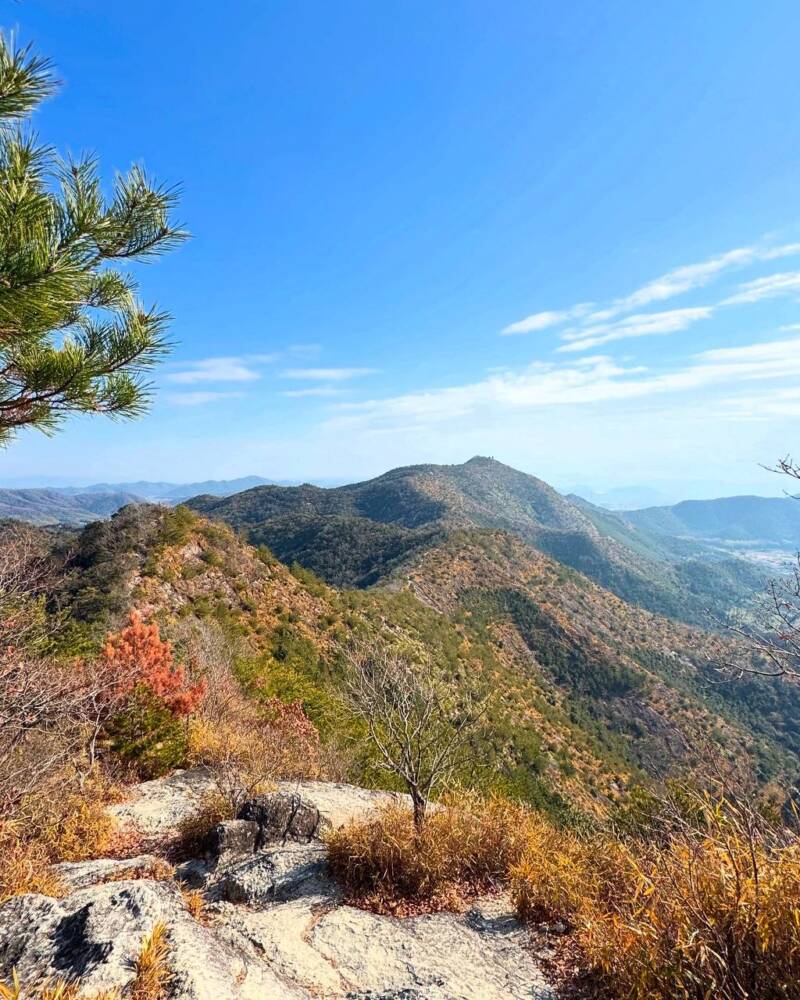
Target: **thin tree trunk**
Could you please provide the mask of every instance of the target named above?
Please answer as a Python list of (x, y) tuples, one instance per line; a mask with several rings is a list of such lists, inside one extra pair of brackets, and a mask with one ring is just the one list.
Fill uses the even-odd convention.
[(415, 788), (411, 788), (410, 792), (413, 808), (413, 816), (415, 827), (419, 830), (424, 825), (427, 803), (426, 798)]

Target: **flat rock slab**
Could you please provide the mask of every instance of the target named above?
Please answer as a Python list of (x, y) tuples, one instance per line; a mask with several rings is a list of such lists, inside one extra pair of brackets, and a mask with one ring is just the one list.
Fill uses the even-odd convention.
[(266, 957), (280, 977), (299, 984), (312, 996), (359, 1000), (555, 1000), (555, 995), (527, 947), (527, 932), (512, 915), (508, 899), (482, 901), (466, 914), (441, 914), (403, 919), (380, 916), (347, 906), (324, 906), (305, 899), (297, 899), (257, 911), (220, 903), (220, 916), (238, 937)]
[(174, 832), (181, 822), (198, 812), (205, 796), (214, 791), (215, 785), (211, 774), (205, 767), (186, 770), (179, 770), (165, 777), (141, 783), (129, 789), (129, 798), (125, 801), (108, 807), (108, 812), (125, 827), (131, 828), (147, 838), (157, 839)]
[(340, 907), (322, 917), (311, 932), (311, 944), (352, 986), (344, 996), (380, 998), (418, 997), (427, 1000), (524, 1000), (553, 998), (554, 994), (545, 981), (533, 958), (526, 950), (526, 932), (508, 912), (488, 919), (479, 908), (465, 915), (439, 914), (403, 920), (381, 917), (348, 907)]
[[(203, 920), (192, 918), (177, 882), (130, 877), (132, 872), (145, 876), (154, 861), (150, 854), (124, 860), (106, 859), (57, 867), (72, 892), (61, 900), (33, 894), (10, 899), (0, 906), (0, 982), (16, 970), (23, 984), (52, 979), (78, 980), (86, 996), (108, 989), (124, 990), (132, 981), (143, 940), (159, 922), (166, 927), (171, 972), (170, 1000), (495, 1000), (556, 1000), (528, 944), (527, 931), (514, 917), (508, 897), (491, 897), (478, 901), (468, 913), (431, 915), (402, 919), (376, 915), (343, 904), (341, 890), (328, 871), (325, 844), (315, 835), (306, 843), (292, 841), (260, 847), (250, 820), (219, 829), (219, 854), (191, 860), (178, 868), (178, 877), (202, 889), (206, 903)], [(113, 807), (114, 814), (146, 836), (163, 838), (196, 809), (214, 783), (207, 771), (198, 768), (137, 786), (126, 803)], [(279, 791), (287, 798), (298, 796), (334, 827), (368, 813), (396, 796), (344, 785), (309, 782), (280, 782)]]
[(127, 859), (100, 859), (78, 862), (65, 862), (51, 866), (52, 870), (62, 884), (71, 889), (78, 889), (105, 882), (150, 876), (154, 872), (168, 870), (168, 866), (165, 861), (150, 853)]
[(184, 907), (176, 886), (148, 880), (105, 884), (81, 890), (62, 900), (32, 894), (13, 898), (0, 907), (0, 976), (7, 980), (15, 969), (22, 983), (33, 983), (48, 979), (79, 979), (82, 992), (89, 996), (102, 990), (124, 989), (132, 982), (143, 941), (157, 923), (166, 925), (169, 945), (169, 964), (174, 979), (169, 992), (172, 1000), (223, 1000), (228, 997), (249, 1000), (307, 1000), (308, 994), (277, 977), (264, 963), (254, 963), (207, 927), (193, 920)]
[[(214, 791), (216, 787), (211, 773), (204, 767), (177, 771), (166, 777), (144, 782), (132, 787), (125, 802), (110, 806), (108, 810), (123, 825), (135, 830), (146, 838), (158, 839), (174, 832), (183, 820), (192, 816), (198, 811), (205, 796)], [(275, 786), (278, 792), (295, 794), (312, 803), (318, 810), (322, 821), (321, 829), (336, 828), (356, 818), (362, 817), (382, 805), (392, 801), (407, 801), (408, 797), (397, 793), (366, 789), (343, 783), (332, 783), (313, 781), (280, 781)]]

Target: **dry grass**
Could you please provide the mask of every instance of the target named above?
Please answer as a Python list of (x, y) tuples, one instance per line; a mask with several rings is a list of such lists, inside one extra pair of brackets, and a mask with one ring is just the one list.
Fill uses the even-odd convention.
[(598, 972), (616, 996), (629, 1000), (682, 997), (692, 1000), (774, 1000), (798, 996), (800, 973), (800, 844), (780, 832), (767, 830), (752, 813), (730, 804), (705, 800), (699, 824), (680, 824), (654, 842), (624, 841), (601, 835), (586, 841), (556, 833), (533, 833), (520, 861), (511, 869), (511, 885), (519, 915), (527, 920), (557, 916), (570, 923), (588, 964)]
[(28, 892), (39, 892), (50, 895), (61, 895), (62, 888), (50, 871), (50, 865), (62, 861), (80, 861), (113, 854), (119, 843), (120, 836), (115, 823), (105, 810), (105, 805), (117, 794), (117, 790), (98, 771), (79, 783), (75, 770), (65, 769), (54, 776), (49, 786), (23, 800), (15, 812), (14, 820), (0, 821), (0, 901), (11, 896)]
[(220, 822), (234, 818), (235, 812), (229, 800), (219, 792), (210, 792), (202, 799), (199, 809), (182, 820), (178, 827), (178, 834), (175, 849), (178, 856), (185, 858), (201, 856), (205, 851), (209, 835), (215, 826)]
[(202, 891), (198, 889), (192, 890), (181, 888), (181, 893), (184, 904), (188, 912), (194, 919), (200, 923), (206, 923), (207, 917), (205, 906), (205, 898)]
[[(38, 985), (31, 987), (21, 985), (15, 973), (10, 983), (0, 983), (0, 1000), (81, 1000), (81, 993), (77, 984), (60, 980), (53, 982), (47, 981)], [(92, 1000), (121, 1000), (121, 995), (116, 989), (92, 994)]]
[(64, 888), (51, 870), (51, 857), (44, 844), (39, 841), (29, 839), (23, 836), (17, 823), (7, 822), (0, 822), (0, 903), (13, 896), (26, 893), (40, 893), (51, 896), (59, 896), (64, 894)]
[(473, 795), (461, 794), (447, 800), (431, 811), (421, 829), (415, 827), (411, 810), (406, 805), (393, 803), (381, 809), (372, 817), (354, 822), (334, 832), (328, 841), (330, 867), (346, 886), (353, 902), (379, 912), (406, 913), (458, 908), (472, 895), (496, 887), (505, 877), (510, 866), (518, 860), (525, 845), (525, 823), (529, 815), (525, 809), (499, 796), (483, 800)]
[(169, 946), (166, 926), (162, 923), (157, 923), (145, 938), (136, 962), (136, 974), (128, 994), (131, 1000), (161, 1000), (165, 997), (172, 978), (172, 972), (169, 965)]

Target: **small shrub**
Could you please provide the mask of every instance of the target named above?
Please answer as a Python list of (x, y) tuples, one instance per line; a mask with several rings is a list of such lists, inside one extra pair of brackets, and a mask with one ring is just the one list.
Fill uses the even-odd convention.
[(40, 893), (50, 896), (59, 896), (64, 894), (64, 888), (51, 870), (51, 858), (43, 843), (23, 838), (18, 825), (9, 821), (2, 821), (0, 825), (0, 903), (13, 896), (28, 893)]
[(525, 842), (525, 831), (530, 815), (526, 809), (500, 797), (483, 800), (474, 795), (461, 794), (442, 803), (430, 812), (421, 827), (415, 826), (413, 813), (407, 805), (397, 802), (381, 808), (373, 817), (352, 822), (333, 833), (328, 842), (330, 867), (346, 887), (354, 902), (380, 912), (403, 913), (458, 908), (468, 896), (496, 887), (519, 858)]
[(124, 761), (134, 763), (139, 777), (148, 779), (161, 776), (178, 767), (183, 766), (187, 759), (188, 748), (187, 733), (184, 723), (173, 714), (166, 705), (147, 688), (139, 687), (128, 696), (126, 707), (106, 724), (106, 730), (112, 750)]
[(197, 889), (193, 890), (182, 889), (181, 894), (187, 910), (192, 917), (197, 921), (201, 923), (205, 923), (207, 919), (205, 908), (205, 898), (201, 890)]

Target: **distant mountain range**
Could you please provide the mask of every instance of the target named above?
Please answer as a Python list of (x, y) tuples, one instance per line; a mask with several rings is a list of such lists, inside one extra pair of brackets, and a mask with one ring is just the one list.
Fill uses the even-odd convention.
[(125, 505), (142, 499), (134, 494), (116, 490), (90, 492), (74, 495), (55, 489), (22, 489), (18, 490), (0, 489), (0, 519), (18, 519), (40, 526), (56, 524), (79, 526), (111, 515)]
[(124, 492), (142, 499), (159, 502), (176, 503), (200, 494), (209, 494), (217, 496), (224, 496), (270, 483), (270, 480), (257, 476), (249, 476), (231, 480), (212, 480), (190, 483), (183, 483), (140, 481), (110, 484), (102, 483), (84, 487), (70, 487), (58, 488), (59, 492), (75, 495), (90, 493)]
[(266, 479), (255, 475), (233, 480), (212, 480), (185, 484), (143, 481), (123, 483), (100, 483), (85, 487), (59, 487), (16, 489), (0, 489), (0, 518), (14, 518), (38, 525), (60, 524), (76, 526), (86, 524), (101, 517), (107, 517), (129, 503), (147, 501), (173, 505), (202, 493), (222, 497), (268, 483)]
[(790, 497), (778, 498), (766, 498), (755, 496), (738, 496), (711, 500), (688, 500), (671, 506), (653, 507), (622, 512), (622, 516), (630, 523), (640, 529), (653, 533), (681, 538), (737, 544), (759, 544), (795, 550), (800, 548), (800, 501)]

